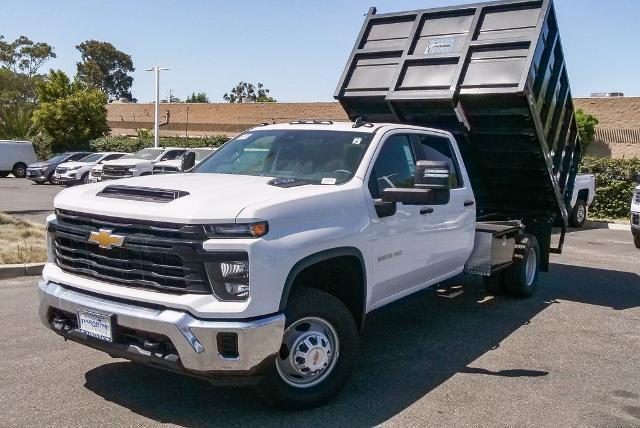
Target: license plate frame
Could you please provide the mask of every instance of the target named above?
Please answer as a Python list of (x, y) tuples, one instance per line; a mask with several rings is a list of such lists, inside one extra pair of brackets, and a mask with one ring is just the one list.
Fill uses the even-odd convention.
[(113, 314), (106, 314), (97, 312), (92, 310), (82, 309), (77, 309), (77, 316), (78, 328), (80, 331), (88, 336), (104, 341), (112, 343), (113, 341), (113, 334), (114, 318)]

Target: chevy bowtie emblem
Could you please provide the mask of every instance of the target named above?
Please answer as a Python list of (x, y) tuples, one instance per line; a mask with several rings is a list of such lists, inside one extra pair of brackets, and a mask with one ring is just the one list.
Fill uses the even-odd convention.
[(87, 242), (97, 243), (101, 248), (110, 249), (114, 247), (118, 247), (122, 246), (124, 240), (124, 236), (116, 235), (111, 234), (112, 230), (106, 229), (100, 229), (99, 232), (91, 232)]

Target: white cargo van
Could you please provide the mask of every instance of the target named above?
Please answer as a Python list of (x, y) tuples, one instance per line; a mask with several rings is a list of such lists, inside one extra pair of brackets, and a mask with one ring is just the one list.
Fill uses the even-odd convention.
[(37, 159), (32, 142), (24, 141), (0, 140), (0, 177), (6, 177), (12, 173), (15, 177), (20, 178), (26, 177), (27, 164), (36, 163)]

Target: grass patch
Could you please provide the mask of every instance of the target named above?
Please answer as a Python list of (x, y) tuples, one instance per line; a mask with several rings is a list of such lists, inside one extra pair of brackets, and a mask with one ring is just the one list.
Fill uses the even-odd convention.
[(0, 212), (0, 264), (38, 263), (45, 262), (47, 258), (46, 243), (46, 231), (44, 225), (40, 225), (15, 218)]

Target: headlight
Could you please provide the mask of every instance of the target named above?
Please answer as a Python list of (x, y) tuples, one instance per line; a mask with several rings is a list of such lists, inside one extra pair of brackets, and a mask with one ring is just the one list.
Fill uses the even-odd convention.
[(56, 219), (55, 215), (51, 215), (47, 217), (46, 247), (47, 251), (47, 263), (55, 263), (54, 235), (53, 230), (55, 226)]
[(268, 234), (268, 222), (256, 222), (254, 223), (236, 223), (226, 224), (210, 225), (204, 226), (206, 234), (210, 238), (258, 238)]
[(211, 262), (206, 263), (207, 272), (215, 295), (221, 300), (226, 301), (243, 301), (248, 299), (250, 290), (249, 283), (249, 262), (245, 253), (236, 255), (235, 260), (230, 260)]

